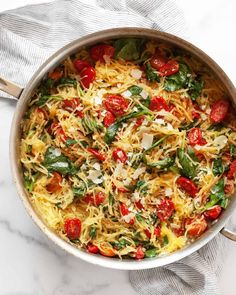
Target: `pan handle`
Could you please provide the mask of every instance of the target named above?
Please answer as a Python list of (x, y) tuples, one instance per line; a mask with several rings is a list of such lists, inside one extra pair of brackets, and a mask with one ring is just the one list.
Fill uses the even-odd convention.
[(19, 99), (20, 96), (23, 90), (23, 88), (22, 87), (11, 82), (1, 77), (0, 78), (0, 90), (1, 90), (11, 95), (17, 99)]
[(221, 229), (220, 233), (229, 239), (236, 242), (236, 233), (235, 233), (232, 231), (224, 227), (224, 228)]

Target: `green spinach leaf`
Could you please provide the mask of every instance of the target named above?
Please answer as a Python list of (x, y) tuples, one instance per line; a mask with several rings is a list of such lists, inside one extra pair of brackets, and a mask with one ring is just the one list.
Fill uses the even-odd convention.
[(188, 79), (190, 74), (190, 70), (187, 64), (183, 63), (179, 63), (179, 69), (178, 73), (172, 75), (165, 78), (164, 88), (168, 91), (174, 91), (184, 88), (188, 85)]
[(158, 74), (155, 70), (155, 69), (152, 68), (150, 63), (148, 62), (146, 65), (146, 72), (147, 80), (151, 82), (160, 82), (160, 78)]
[(213, 163), (213, 175), (215, 176), (220, 175), (224, 172), (224, 168), (221, 158), (217, 158), (219, 159), (215, 159)]
[(144, 39), (134, 38), (121, 38), (123, 39), (119, 39), (114, 42), (115, 51), (115, 55), (114, 55), (116, 59), (133, 60), (138, 60), (141, 56), (141, 54), (143, 50), (143, 48), (146, 42)]
[(219, 203), (224, 208), (226, 208), (227, 204), (227, 199), (225, 195), (224, 188), (224, 180), (221, 178), (215, 185), (211, 190), (211, 195), (210, 193), (209, 201), (205, 204), (204, 208), (203, 212), (204, 211), (210, 208)]
[(198, 79), (194, 80), (193, 78), (190, 78), (188, 85), (189, 91), (188, 89), (188, 93), (193, 101), (194, 101), (198, 98), (202, 91), (204, 84), (205, 83), (201, 80), (196, 80)]
[(184, 150), (185, 149), (180, 148), (178, 150), (177, 148), (177, 153), (180, 165), (182, 166), (181, 173), (182, 174), (187, 177), (192, 179), (193, 178), (196, 176), (196, 165), (193, 164), (188, 158)]

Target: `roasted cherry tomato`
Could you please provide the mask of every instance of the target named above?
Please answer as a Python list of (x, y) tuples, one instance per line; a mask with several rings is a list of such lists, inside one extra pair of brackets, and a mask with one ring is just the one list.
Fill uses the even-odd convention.
[(42, 115), (42, 116), (45, 120), (48, 116), (48, 115), (47, 111), (43, 108), (38, 107), (36, 110), (38, 113), (38, 114)]
[(185, 222), (185, 227), (189, 236), (194, 237), (196, 237), (200, 235), (205, 231), (207, 227), (207, 223), (205, 217), (202, 215), (194, 218), (187, 218)]
[(109, 111), (107, 111), (105, 116), (103, 120), (103, 123), (105, 127), (108, 127), (115, 122), (115, 116)]
[(173, 60), (169, 60), (168, 62), (159, 69), (159, 73), (163, 76), (169, 76), (174, 74), (178, 72), (179, 70), (179, 63), (177, 61)]
[(150, 230), (146, 229), (144, 231), (148, 239), (151, 239), (151, 234)]
[(115, 251), (111, 246), (110, 244), (103, 242), (105, 243), (100, 244), (99, 247), (99, 251), (101, 255), (108, 257), (114, 257), (116, 255)]
[(228, 173), (227, 174), (227, 178), (230, 179), (234, 179), (236, 174), (236, 160), (235, 160), (231, 162)]
[(198, 189), (195, 183), (187, 178), (182, 176), (177, 179), (176, 184), (183, 190), (192, 197), (195, 197), (198, 191)]
[(77, 59), (79, 60), (75, 60), (73, 64), (74, 64), (74, 66), (78, 72), (79, 73), (84, 69), (92, 66), (87, 62), (88, 61)]
[(162, 55), (158, 54), (154, 54), (150, 60), (150, 65), (151, 63), (152, 68), (156, 69), (158, 71), (166, 64), (166, 60), (165, 59)]
[(81, 77), (80, 80), (81, 84), (83, 88), (87, 88), (88, 90), (88, 87), (89, 89), (91, 82), (92, 84), (96, 77), (96, 72), (94, 68), (92, 67), (89, 67), (85, 68), (81, 71), (80, 76)]
[(91, 153), (93, 156), (94, 154), (94, 157), (101, 161), (105, 161), (106, 157), (95, 149), (91, 148), (88, 148), (87, 151)]
[(157, 205), (157, 209), (156, 213), (160, 221), (165, 221), (170, 218), (174, 211), (175, 210), (174, 205), (171, 199), (167, 198), (165, 198), (160, 201), (161, 202)]
[(95, 254), (97, 254), (99, 252), (99, 248), (95, 245), (91, 244), (88, 244), (87, 248), (88, 252)]
[(108, 94), (104, 102), (104, 107), (105, 105), (106, 110), (110, 111), (114, 116), (119, 116), (123, 115), (126, 111), (128, 107), (128, 103), (126, 99), (124, 99), (121, 95), (109, 94)]
[(180, 227), (181, 228), (176, 228), (172, 229), (174, 233), (177, 237), (183, 236), (184, 234), (184, 228)]
[(160, 237), (161, 233), (161, 229), (160, 226), (157, 226), (154, 230), (154, 234), (156, 237)]
[[(130, 212), (126, 205), (127, 204), (121, 203), (120, 207), (121, 215), (124, 216), (129, 214)], [(131, 218), (129, 222), (126, 223), (133, 225), (131, 224), (134, 224), (134, 218)]]
[(159, 111), (163, 109), (166, 111), (169, 111), (169, 107), (167, 103), (166, 102), (163, 97), (153, 97), (151, 100), (149, 107), (150, 110), (153, 111)]
[(222, 209), (220, 205), (217, 205), (213, 206), (213, 207), (209, 209), (204, 212), (204, 216), (209, 219), (212, 220), (216, 219), (220, 214), (222, 210)]
[(141, 126), (144, 120), (145, 120), (145, 116), (144, 115), (138, 118), (137, 119), (135, 125), (135, 127), (137, 127)]
[(53, 80), (58, 80), (59, 79), (63, 76), (63, 72), (58, 70), (57, 70), (55, 71), (54, 71), (48, 74), (48, 77), (52, 79)]
[(115, 161), (123, 163), (127, 163), (126, 162), (128, 159), (128, 157), (126, 153), (123, 149), (119, 148), (115, 148), (117, 149), (113, 150), (112, 155)]
[(61, 174), (57, 172), (53, 172), (52, 175), (51, 180), (50, 178), (50, 182), (46, 187), (47, 191), (51, 193), (57, 192), (57, 191), (61, 190), (62, 186), (61, 184), (62, 180), (62, 178)]
[(219, 122), (223, 121), (227, 114), (229, 109), (229, 103), (228, 101), (224, 99), (221, 99), (217, 101), (212, 105), (210, 115), (211, 120), (215, 123), (219, 123)]
[(77, 97), (74, 98), (69, 100), (67, 99), (62, 102), (62, 108), (70, 112), (74, 111), (80, 104), (80, 99)]
[(194, 111), (192, 111), (192, 118), (195, 119), (199, 119), (200, 118), (200, 114), (198, 112)]
[[(108, 58), (112, 58), (113, 57), (115, 52), (115, 48), (113, 46), (105, 44), (100, 44), (102, 45), (97, 45), (91, 48), (90, 50), (90, 54), (91, 58), (95, 61), (99, 61), (104, 62), (106, 59), (106, 55)], [(104, 57), (105, 55), (105, 59)]]
[(65, 232), (68, 238), (72, 240), (78, 239), (80, 235), (81, 231), (81, 221), (77, 218), (69, 218), (65, 220), (64, 227)]
[(140, 210), (142, 210), (144, 207), (141, 202), (140, 200), (139, 200), (135, 202), (136, 207)]
[(103, 192), (99, 192), (94, 195), (92, 194), (87, 194), (83, 199), (85, 202), (91, 204), (95, 206), (98, 206), (104, 202), (105, 198), (105, 194)]
[(188, 132), (188, 136), (189, 144), (193, 146), (195, 145), (199, 145), (201, 146), (206, 144), (206, 140), (202, 137), (202, 133), (200, 129), (201, 128), (193, 128)]
[(234, 180), (227, 179), (226, 184), (225, 182), (224, 190), (225, 194), (231, 195), (233, 194), (235, 190), (234, 185)]
[(143, 248), (140, 244), (140, 246), (138, 246), (135, 254), (135, 259), (139, 260), (144, 258), (145, 254), (143, 250)]

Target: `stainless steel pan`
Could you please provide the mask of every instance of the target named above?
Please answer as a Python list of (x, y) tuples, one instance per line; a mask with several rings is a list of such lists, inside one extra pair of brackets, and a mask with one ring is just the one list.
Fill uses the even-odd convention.
[(61, 49), (53, 55), (37, 70), (28, 84), (24, 89), (0, 77), (0, 89), (12, 95), (18, 100), (14, 117), (12, 123), (10, 141), (10, 157), (13, 177), (19, 194), (28, 213), (39, 227), (49, 238), (66, 251), (86, 261), (106, 267), (117, 269), (146, 269), (165, 265), (176, 261), (198, 250), (212, 239), (219, 232), (230, 239), (236, 241), (236, 234), (232, 232), (224, 227), (228, 219), (236, 206), (236, 197), (233, 197), (228, 207), (221, 215), (218, 221), (196, 241), (187, 247), (166, 256), (149, 259), (145, 259), (141, 261), (129, 260), (122, 260), (104, 257), (99, 255), (93, 255), (74, 247), (62, 239), (48, 227), (44, 223), (32, 206), (28, 197), (28, 193), (24, 188), (22, 176), (22, 170), (19, 157), (20, 137), (20, 123), (27, 108), (27, 105), (33, 91), (47, 73), (58, 65), (68, 56), (75, 53), (83, 47), (88, 46), (108, 40), (123, 37), (143, 37), (159, 41), (167, 42), (188, 51), (199, 59), (209, 67), (223, 84), (228, 95), (234, 105), (236, 105), (236, 94), (235, 87), (224, 72), (212, 59), (199, 49), (185, 41), (172, 35), (154, 30), (138, 28), (120, 28), (107, 30), (92, 34), (74, 41)]

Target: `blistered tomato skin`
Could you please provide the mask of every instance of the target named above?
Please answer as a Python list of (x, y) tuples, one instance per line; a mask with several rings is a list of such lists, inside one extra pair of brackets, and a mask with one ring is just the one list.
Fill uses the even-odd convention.
[(123, 115), (127, 110), (128, 106), (128, 101), (120, 95), (110, 94), (109, 93), (106, 97), (105, 102), (104, 100), (104, 105), (107, 111), (110, 111), (115, 117)]
[(177, 179), (176, 184), (183, 190), (192, 197), (195, 197), (198, 191), (198, 189), (195, 183), (189, 179), (185, 177), (182, 177), (182, 176)]
[(79, 60), (75, 60), (73, 64), (79, 74), (84, 68), (92, 67), (91, 66), (88, 62), (84, 60), (81, 60), (77, 59)]
[(175, 209), (172, 200), (168, 198), (163, 198), (157, 206), (157, 210), (156, 212), (157, 216), (160, 220), (161, 221), (165, 221), (169, 219), (173, 213)]
[(169, 60), (168, 62), (159, 69), (159, 73), (163, 76), (170, 76), (177, 73), (179, 70), (179, 63), (177, 61), (173, 60)]
[(91, 58), (95, 61), (105, 62), (106, 56), (109, 58), (111, 58), (113, 57), (115, 52), (115, 48), (113, 46), (105, 44), (103, 44), (95, 46), (90, 49), (90, 54)]
[(104, 193), (103, 192), (99, 192), (94, 195), (93, 194), (89, 194), (85, 195), (85, 198), (84, 196), (83, 201), (87, 203), (97, 207), (102, 204), (105, 200), (106, 197)]
[(219, 123), (223, 121), (225, 118), (228, 112), (229, 108), (229, 102), (227, 100), (221, 99), (217, 101), (212, 105), (210, 115), (211, 120), (215, 123)]
[(115, 122), (116, 119), (114, 115), (109, 111), (107, 111), (105, 116), (103, 120), (103, 123), (105, 127), (108, 127)]
[(221, 206), (220, 205), (216, 205), (211, 208), (205, 211), (204, 214), (205, 217), (210, 220), (215, 220), (220, 214), (222, 210)]
[(153, 97), (151, 100), (149, 107), (150, 110), (153, 111), (161, 111), (162, 109), (166, 111), (169, 111), (170, 109), (167, 103), (163, 97)]
[(70, 240), (74, 240), (79, 238), (81, 233), (81, 221), (77, 218), (69, 218), (65, 220), (64, 226), (64, 230), (67, 236)]
[(82, 87), (88, 89), (90, 86), (94, 81), (96, 77), (96, 72), (94, 68), (92, 67), (86, 67), (88, 68), (84, 68), (80, 73), (80, 82)]
[(205, 218), (202, 214), (201, 216), (193, 218), (190, 218), (186, 219), (185, 224), (185, 229), (186, 229), (189, 236), (192, 237), (197, 237), (201, 235), (207, 228), (207, 223)]
[(202, 130), (201, 132), (200, 128), (192, 128), (188, 133), (188, 137), (189, 143), (191, 146), (198, 145), (200, 145), (201, 146), (206, 144), (207, 143), (205, 139), (204, 139), (202, 135)]
[(150, 63), (152, 67), (153, 68), (157, 70), (157, 71), (166, 64), (166, 61), (164, 57), (159, 54), (154, 54), (151, 59), (150, 62)]

